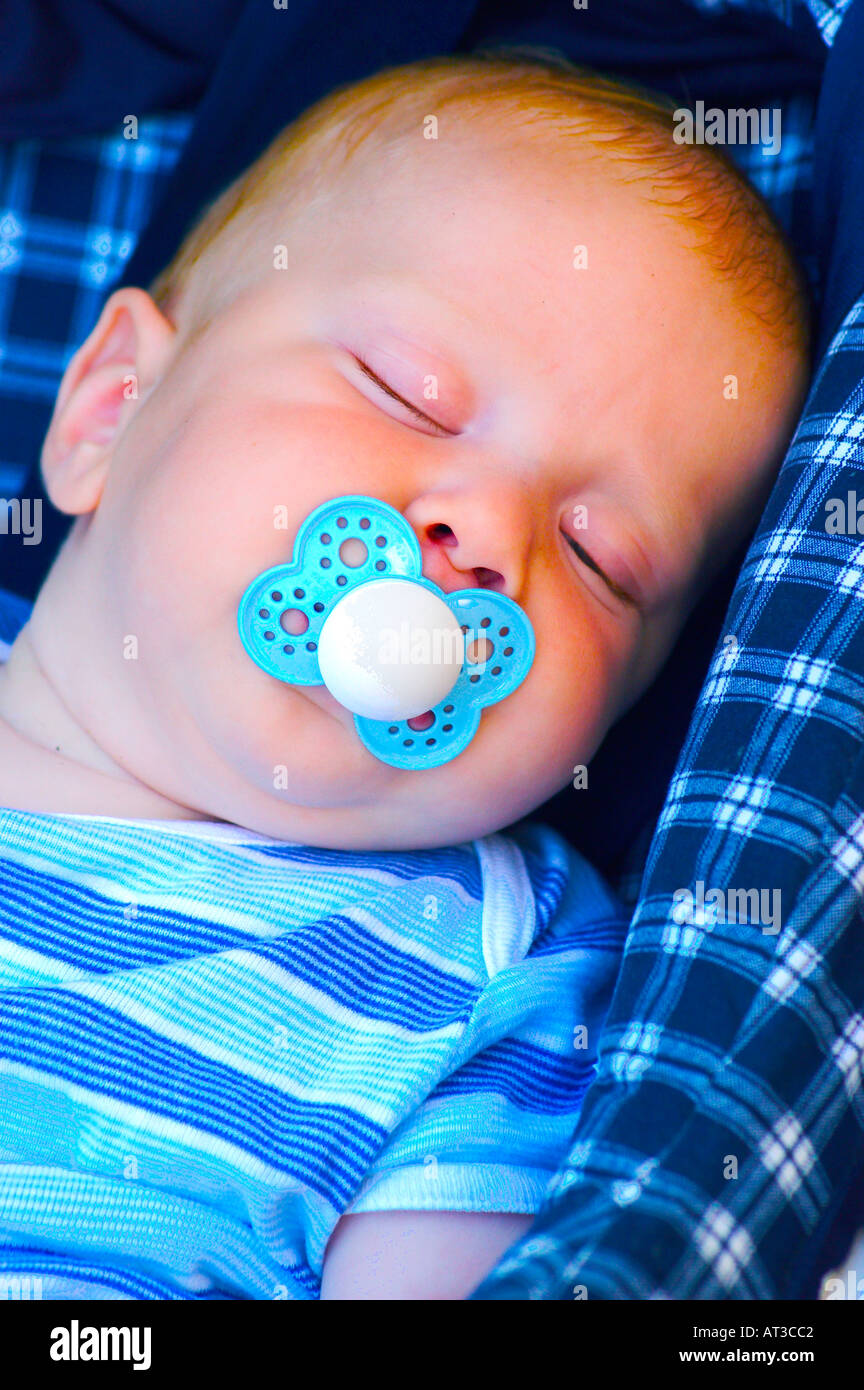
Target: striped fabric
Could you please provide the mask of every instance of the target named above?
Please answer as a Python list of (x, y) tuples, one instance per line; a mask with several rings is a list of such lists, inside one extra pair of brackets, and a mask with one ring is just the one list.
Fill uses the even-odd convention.
[[(285, 844), (228, 825), (40, 815), (0, 809), (0, 1283), (39, 1279), (43, 1298), (317, 1298), (326, 1242), (343, 1211), (414, 1209), (534, 1212), (563, 1156), (594, 1068), (595, 1043), (617, 971), (625, 928), (620, 909), (594, 872), (552, 830), (536, 827), (432, 852), (352, 854)], [(0, 636), (8, 640), (24, 615), (0, 601)]]

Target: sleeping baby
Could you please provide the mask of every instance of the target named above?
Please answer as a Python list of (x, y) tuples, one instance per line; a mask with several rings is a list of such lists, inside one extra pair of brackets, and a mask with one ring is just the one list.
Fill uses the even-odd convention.
[[(208, 210), (153, 288), (117, 290), (65, 373), (41, 459), (51, 501), (77, 519), (0, 671), (0, 1276), (36, 1280), (45, 1299), (464, 1299), (530, 1223), (567, 1148), (591, 1077), (627, 926), (622, 908), (591, 867), (551, 829), (519, 821), (567, 784), (657, 674), (700, 594), (754, 525), (796, 421), (808, 379), (808, 311), (800, 277), (781, 234), (757, 197), (717, 150), (677, 144), (664, 101), (551, 61), (473, 55), (399, 67), (332, 94), (298, 120)], [(355, 497), (398, 519), (411, 541), (419, 585), (455, 609), (463, 591), (525, 618), (534, 643), (520, 680), (477, 709), (473, 732), (456, 755), (402, 763), (359, 736), (359, 715), (320, 678), (303, 682), (249, 655), (237, 614), (256, 577), (290, 564), (302, 526), (319, 507)], [(288, 660), (316, 615), (274, 585), (258, 637)], [(376, 724), (401, 746), (440, 748), (446, 723), (431, 709)], [(484, 657), (495, 653), (509, 650), (500, 621)], [(359, 595), (348, 552), (339, 576)]]

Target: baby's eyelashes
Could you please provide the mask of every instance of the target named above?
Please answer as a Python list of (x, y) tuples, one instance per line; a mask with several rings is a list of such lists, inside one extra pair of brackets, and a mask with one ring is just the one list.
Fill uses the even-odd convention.
[(568, 545), (578, 557), (593, 573), (597, 574), (608, 589), (618, 601), (633, 609), (638, 609), (639, 605), (634, 597), (603, 570), (586, 550), (571, 536), (566, 533), (562, 532)]
[(401, 405), (413, 415), (416, 420), (431, 427), (439, 434), (452, 437), (457, 433), (442, 425), (397, 392), (375, 373), (368, 363), (355, 352), (354, 359), (361, 372), (382, 392)]

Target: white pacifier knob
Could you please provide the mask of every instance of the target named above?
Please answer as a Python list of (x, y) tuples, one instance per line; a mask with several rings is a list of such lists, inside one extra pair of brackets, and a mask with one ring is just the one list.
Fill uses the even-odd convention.
[(369, 581), (348, 592), (335, 606), (324, 623), (319, 636), (318, 660), (321, 677), (333, 697), (356, 715), (379, 720), (402, 720), (422, 715), (444, 698), (455, 684), (464, 661), (464, 637), (457, 619), (444, 601), (424, 586), (409, 579), (396, 578)]

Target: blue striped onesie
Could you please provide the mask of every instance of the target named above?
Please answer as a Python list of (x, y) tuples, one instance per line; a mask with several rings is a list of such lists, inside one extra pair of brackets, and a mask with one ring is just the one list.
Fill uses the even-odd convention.
[(43, 815), (0, 808), (0, 1284), (27, 1280), (49, 1299), (316, 1299), (327, 1241), (342, 1213), (393, 1209), (534, 1212), (564, 1155), (594, 1068), (596, 1039), (611, 996), (625, 933), (625, 913), (594, 871), (555, 832), (534, 824), (449, 848), (411, 852), (333, 851), (277, 841), (228, 824)]

